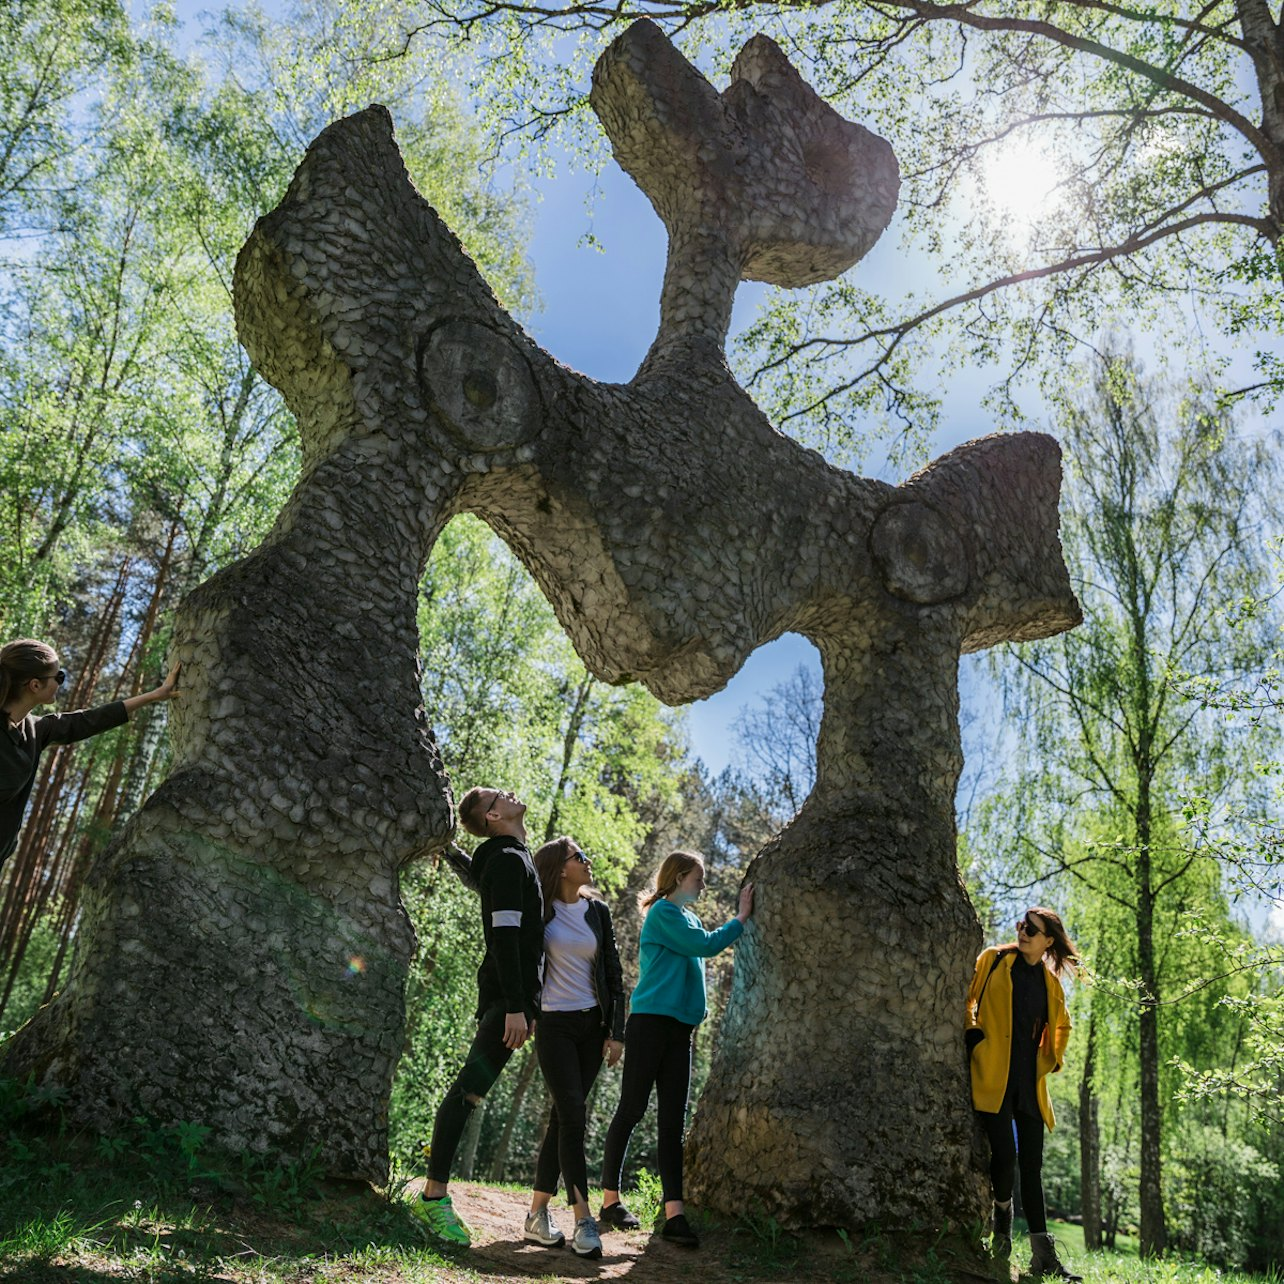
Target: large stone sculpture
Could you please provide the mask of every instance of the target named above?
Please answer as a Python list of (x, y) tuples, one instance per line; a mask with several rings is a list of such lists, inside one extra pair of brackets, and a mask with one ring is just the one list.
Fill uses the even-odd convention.
[(451, 831), (450, 797), (417, 696), (415, 588), (438, 531), (455, 512), (479, 512), (526, 561), (588, 666), (607, 681), (638, 680), (669, 703), (704, 697), (724, 685), (755, 646), (792, 629), (816, 641), (827, 687), (816, 792), (795, 822), (753, 865), (760, 910), (739, 952), (722, 1051), (694, 1125), (692, 1182), (706, 1206), (740, 1209), (753, 1200), (790, 1225), (975, 1218), (980, 1205), (958, 1023), (979, 929), (955, 870), (952, 796), (960, 765), (955, 681), (959, 651), (1056, 633), (1079, 620), (1057, 542), (1058, 447), (1038, 434), (990, 438), (953, 452), (899, 488), (856, 478), (776, 432), (730, 376), (722, 351), (736, 282), (749, 277), (794, 287), (843, 272), (873, 244), (894, 211), (899, 175), (889, 146), (821, 103), (767, 38), (750, 40), (720, 95), (643, 21), (609, 47), (596, 68), (591, 99), (620, 161), (649, 195), (670, 233), (660, 332), (632, 383), (604, 386), (556, 364), (501, 309), (448, 230), (409, 185), (382, 107), (334, 124), (313, 143), (280, 207), (257, 224), (236, 267), (237, 318), (246, 348), (298, 415), (305, 453), (301, 480), (262, 548), (199, 588), (180, 608), (176, 633), (187, 696), (175, 713), (173, 773), (101, 861), (87, 890), (78, 954), (66, 991), (14, 1041), (4, 1067), (64, 1085), (75, 1113), (99, 1120), (124, 1111), (207, 1122), (223, 1144), (296, 1156), (318, 1146), (332, 1171), (378, 1178), (385, 1172), (387, 1094), (403, 1031), (402, 985), (413, 939), (396, 893), (399, 866), (444, 844)]

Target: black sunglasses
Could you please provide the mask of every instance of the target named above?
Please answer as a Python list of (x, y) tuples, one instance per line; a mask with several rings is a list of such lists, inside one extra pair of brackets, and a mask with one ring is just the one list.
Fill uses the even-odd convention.
[(65, 670), (59, 668), (54, 675), (45, 675), (40, 681), (54, 680), (60, 688), (65, 683), (67, 675)]
[(1038, 927), (1031, 921), (1028, 916), (1021, 919), (1017, 920), (1016, 929), (1019, 933), (1024, 932), (1026, 936), (1049, 935), (1044, 928)]
[(571, 860), (575, 860), (583, 864), (588, 865), (591, 859), (590, 856), (580, 849), (575, 851), (570, 852), (566, 858), (567, 861)]

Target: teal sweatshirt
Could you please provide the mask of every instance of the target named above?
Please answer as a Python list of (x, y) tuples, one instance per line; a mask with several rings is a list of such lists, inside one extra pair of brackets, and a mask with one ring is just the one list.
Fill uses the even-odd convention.
[(631, 997), (630, 1012), (669, 1016), (689, 1025), (698, 1025), (707, 1014), (704, 964), (703, 959), (717, 954), (734, 943), (743, 933), (743, 924), (735, 917), (715, 931), (705, 931), (695, 913), (661, 897), (648, 910), (639, 939), (639, 981)]

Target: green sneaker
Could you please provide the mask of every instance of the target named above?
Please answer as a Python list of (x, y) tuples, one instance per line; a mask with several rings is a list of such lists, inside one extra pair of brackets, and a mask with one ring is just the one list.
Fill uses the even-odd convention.
[(447, 1195), (438, 1200), (426, 1200), (417, 1195), (410, 1203), (410, 1211), (433, 1235), (447, 1243), (459, 1247), (468, 1247), (472, 1244), (470, 1230), (453, 1209), (451, 1197)]

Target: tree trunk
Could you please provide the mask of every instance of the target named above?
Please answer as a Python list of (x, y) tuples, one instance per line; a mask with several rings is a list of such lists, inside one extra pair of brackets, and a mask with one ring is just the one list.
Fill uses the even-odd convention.
[(497, 1182), (503, 1180), (513, 1133), (525, 1099), (538, 1067), (533, 1042), (528, 1045), (528, 1050), (514, 1087), (509, 1110), (490, 1167), (490, 1179)]
[[(1154, 777), (1149, 726), (1143, 725), (1137, 752), (1138, 793), (1135, 811), (1135, 835), (1137, 846), (1135, 908), (1136, 916), (1139, 978), (1141, 987), (1139, 1024), (1140, 1137), (1140, 1249), (1142, 1256), (1162, 1255), (1167, 1244), (1161, 1173), (1163, 1118), (1159, 1094), (1159, 987), (1154, 938), (1155, 897), (1153, 875), (1151, 787)], [(1140, 631), (1137, 642), (1141, 708), (1149, 707), (1149, 672)]]
[(552, 795), (552, 804), (545, 829), (543, 842), (547, 843), (559, 836), (560, 810), (570, 776), (580, 731), (590, 695), (595, 684), (591, 675), (587, 673), (574, 693), (563, 743), (563, 754), (557, 782)]
[[(400, 865), (445, 843), (452, 829), (449, 791), (418, 694), (416, 592), (424, 561), (448, 512), (446, 479), (399, 461), (400, 436), (355, 433), (324, 453), (316, 446), (316, 413), (303, 477), (264, 545), (187, 596), (174, 621), (174, 655), (184, 663), (183, 697), (172, 706), (173, 772), (96, 861), (84, 885), (77, 947), (63, 991), (3, 1049), (3, 1073), (64, 1089), (69, 1118), (101, 1126), (142, 1114), (162, 1124), (196, 1120), (211, 1128), (216, 1146), (300, 1161), (315, 1151), (332, 1174), (383, 1180), (387, 1172), (387, 1102), (404, 1032), (404, 982), (415, 939), (397, 891)], [(355, 418), (347, 373), (316, 391), (323, 413)]]
[(1254, 64), (1262, 109), (1260, 127), (1268, 145), (1262, 150), (1268, 174), (1268, 238), (1275, 250), (1277, 270), (1284, 284), (1284, 25), (1276, 21), (1266, 0), (1235, 0), (1245, 46)]
[(1079, 1094), (1079, 1127), (1081, 1188), (1080, 1201), (1085, 1247), (1090, 1250), (1098, 1250), (1102, 1247), (1101, 1152), (1097, 1097), (1095, 1093), (1095, 1016), (1090, 1014)]
[(469, 1113), (461, 1140), (459, 1155), (458, 1170), (461, 1180), (472, 1181), (475, 1175), (477, 1153), (480, 1136), (487, 1108), (487, 1101), (484, 1097), (476, 1108)]
[[(979, 925), (956, 871), (953, 791), (961, 766), (957, 720), (957, 643), (898, 621), (888, 621), (857, 657), (821, 637), (826, 703), (820, 738), (817, 787), (795, 820), (751, 865), (745, 878), (756, 886), (755, 914), (738, 946), (732, 991), (708, 1085), (699, 1103), (688, 1144), (691, 1199), (724, 1213), (757, 1205), (783, 1225), (956, 1225), (979, 1220), (986, 1197), (986, 1178), (973, 1164), (970, 1092), (961, 1038), (964, 999), (981, 941)], [(898, 659), (920, 657), (912, 672)]]
[(1148, 884), (1150, 858), (1148, 846), (1139, 862), (1146, 879), (1138, 905), (1138, 952), (1141, 992), (1139, 1026), (1140, 1124), (1140, 1249), (1143, 1256), (1162, 1254), (1166, 1246), (1166, 1230), (1161, 1178), (1162, 1126), (1163, 1121), (1159, 1090), (1159, 1047), (1158, 1014), (1159, 992), (1153, 935), (1154, 907)]

